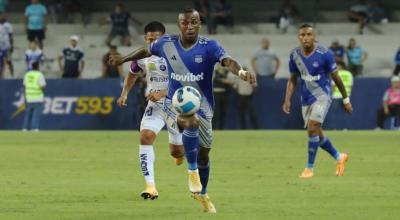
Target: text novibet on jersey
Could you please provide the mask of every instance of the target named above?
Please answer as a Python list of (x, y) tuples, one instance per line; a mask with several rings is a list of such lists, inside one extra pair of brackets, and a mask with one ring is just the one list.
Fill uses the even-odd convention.
[(44, 109), (43, 114), (66, 115), (73, 113), (80, 115), (86, 115), (84, 114), (92, 115), (101, 114), (106, 115), (111, 113), (113, 109), (113, 104), (116, 97), (110, 96), (103, 96), (105, 97), (92, 96), (68, 97), (61, 96), (59, 97), (44, 97)]

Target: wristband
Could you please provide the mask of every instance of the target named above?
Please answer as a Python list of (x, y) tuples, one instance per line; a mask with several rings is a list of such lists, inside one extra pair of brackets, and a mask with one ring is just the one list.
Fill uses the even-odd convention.
[(343, 104), (349, 104), (350, 103), (350, 99), (351, 98), (347, 97), (343, 99)]
[(238, 75), (241, 76), (245, 76), (246, 72), (245, 70), (241, 69), (240, 71), (239, 69)]

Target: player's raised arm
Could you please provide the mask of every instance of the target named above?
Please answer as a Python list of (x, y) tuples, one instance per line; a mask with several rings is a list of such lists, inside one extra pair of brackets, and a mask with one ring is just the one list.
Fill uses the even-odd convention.
[(255, 75), (249, 72), (250, 71), (243, 70), (240, 64), (235, 60), (230, 57), (227, 57), (222, 60), (222, 65), (228, 68), (230, 72), (234, 73), (234, 74), (239, 76), (242, 80), (247, 81), (251, 84), (253, 85), (256, 83), (256, 79)]
[(345, 111), (350, 114), (352, 113), (353, 109), (349, 98), (345, 89), (345, 87), (337, 71), (336, 71), (331, 74), (332, 79), (339, 90), (343, 98), (343, 102)]
[(108, 61), (111, 65), (119, 65), (129, 61), (137, 60), (149, 57), (152, 55), (147, 47), (143, 47), (133, 51), (133, 52), (127, 55), (122, 57), (121, 55), (111, 55)]
[(139, 74), (142, 73), (142, 69), (141, 69), (136, 61), (133, 61), (130, 67), (130, 72), (126, 78), (125, 77), (123, 88), (120, 96), (117, 101), (117, 105), (120, 107), (122, 107), (127, 106), (126, 102), (129, 91), (131, 90), (134, 85), (136, 81), (139, 77)]
[(297, 77), (295, 74), (291, 74), (289, 78), (287, 84), (286, 90), (284, 103), (283, 106), (283, 110), (286, 114), (290, 114), (291, 99), (297, 84)]

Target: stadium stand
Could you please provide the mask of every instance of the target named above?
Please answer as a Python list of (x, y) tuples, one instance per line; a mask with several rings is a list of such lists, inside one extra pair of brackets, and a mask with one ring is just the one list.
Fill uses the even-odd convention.
[[(307, 1), (293, 0), (292, 3), (298, 7), (301, 12), (302, 21), (308, 21), (315, 24), (319, 35), (318, 39), (327, 46), (334, 39), (339, 39), (345, 46), (350, 37), (355, 37), (359, 43), (363, 45), (371, 56), (365, 64), (365, 76), (389, 76), (393, 67), (393, 57), (399, 45), (397, 39), (400, 34), (399, 24), (400, 16), (400, 10), (390, 10), (390, 22), (386, 24), (370, 24), (363, 36), (357, 35), (357, 24), (347, 22), (346, 11), (353, 2), (341, 0), (333, 2), (327, 1)], [(275, 0), (267, 1), (251, 0), (247, 1), (231, 0), (235, 16), (235, 26), (233, 31), (222, 26), (218, 28), (218, 35), (212, 37), (218, 39), (231, 54), (249, 67), (251, 56), (257, 47), (260, 39), (265, 36), (272, 40), (283, 62), (279, 77), (288, 77), (286, 58), (296, 43), (296, 24), (290, 27), (284, 36), (271, 20), (277, 13), (282, 1)], [(74, 33), (80, 36), (80, 46), (85, 52), (86, 65), (83, 78), (96, 78), (101, 76), (101, 55), (106, 52), (105, 39), (110, 30), (110, 25), (99, 26), (99, 21), (108, 16), (109, 12), (113, 10), (114, 1), (101, 0), (92, 5), (88, 2), (81, 2), (80, 9), (89, 15), (88, 24), (82, 24), (82, 14), (74, 12), (72, 24), (49, 24), (45, 44), (44, 52), (47, 58), (44, 71), (51, 79), (60, 77), (57, 64), (54, 60), (59, 52), (68, 42), (69, 37)], [(125, 0), (120, 1), (131, 14), (144, 23), (153, 20), (159, 20), (166, 23), (167, 33), (177, 33), (176, 21), (177, 11), (185, 5), (191, 5), (192, 2), (177, 0), (168, 1), (168, 4), (160, 0), (146, 1), (142, 0), (132, 1)], [(25, 72), (24, 54), (27, 44), (23, 23), (24, 19), (23, 12), (27, 2), (20, 0), (14, 0), (9, 5), (6, 15), (8, 19), (14, 26), (15, 50), (13, 56), (15, 67), (16, 77), (21, 78)], [(119, 47), (120, 53), (125, 54), (135, 48), (143, 45), (141, 27), (131, 26), (131, 33), (133, 37), (133, 47)], [(385, 6), (392, 9), (400, 8), (400, 1), (386, 1)], [(206, 34), (207, 29), (204, 25), (201, 33)], [(118, 44), (119, 39), (115, 39), (114, 43)], [(123, 67), (127, 71), (128, 65)]]

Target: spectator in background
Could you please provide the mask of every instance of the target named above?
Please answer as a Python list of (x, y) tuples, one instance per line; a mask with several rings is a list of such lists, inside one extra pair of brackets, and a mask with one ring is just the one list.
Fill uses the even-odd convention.
[(81, 77), (84, 67), (85, 62), (84, 61), (84, 53), (78, 46), (79, 37), (75, 35), (74, 35), (70, 37), (71, 46), (68, 46), (64, 48), (58, 58), (59, 67), (63, 78), (77, 78)]
[(217, 65), (214, 76), (213, 83), (214, 105), (214, 117), (212, 121), (213, 125), (213, 128), (218, 129), (223, 129), (225, 124), (225, 119), (228, 101), (227, 98), (227, 92), (229, 85), (232, 85), (232, 82), (227, 78), (228, 76), (228, 70), (220, 65)]
[[(332, 102), (332, 106), (330, 109), (330, 113), (328, 114), (328, 118), (327, 123), (329, 128), (332, 129), (345, 129), (349, 126), (345, 124), (348, 121), (347, 118), (348, 117), (342, 106), (343, 106), (343, 98), (339, 90), (333, 81), (332, 82), (332, 98), (333, 98)], [(346, 92), (349, 98), (351, 95), (353, 84), (354, 83), (353, 76), (350, 72), (345, 69), (345, 63), (342, 61), (337, 61), (338, 70), (338, 74), (340, 77), (342, 81), (346, 91)], [(336, 124), (339, 122), (345, 126), (340, 127)]]
[(13, 28), (11, 24), (7, 21), (5, 16), (2, 14), (0, 14), (0, 46), (1, 54), (2, 56), (0, 58), (2, 63), (1, 67), (2, 65), (0, 76), (4, 72), (4, 68), (6, 63), (8, 66), (10, 71), (10, 75), (13, 76), (14, 74), (13, 64), (11, 59), (13, 50), (13, 41), (14, 43), (13, 36)]
[(124, 11), (123, 8), (122, 4), (117, 4), (115, 7), (114, 12), (111, 13), (107, 21), (110, 21), (112, 24), (112, 28), (110, 33), (107, 38), (106, 43), (108, 46), (111, 46), (111, 41), (117, 36), (121, 36), (121, 41), (122, 45), (126, 46), (130, 46), (131, 44), (131, 36), (129, 30), (129, 21), (131, 20), (139, 24), (141, 24), (142, 23), (135, 18), (131, 16), (129, 12)]
[(227, 26), (232, 29), (233, 29), (234, 24), (234, 20), (232, 6), (225, 1), (227, 0), (218, 0), (218, 2), (213, 5), (211, 9), (210, 18), (208, 25), (209, 25), (209, 29), (211, 29), (211, 33), (209, 34), (216, 34), (217, 32), (217, 26), (219, 25), (223, 25)]
[(43, 64), (44, 60), (44, 55), (42, 50), (38, 48), (37, 42), (35, 41), (33, 41), (29, 43), (29, 47), (26, 51), (25, 53), (25, 57), (27, 68), (28, 71), (32, 70), (32, 63), (36, 62), (40, 64)]
[[(254, 105), (252, 101), (253, 97), (253, 94), (255, 90), (256, 86), (255, 84), (251, 84), (247, 81), (240, 80), (240, 79), (241, 78), (237, 77), (233, 85), (233, 88), (237, 91), (238, 95), (239, 96), (237, 100), (238, 102), (238, 106), (240, 121), (240, 128), (242, 129), (246, 129), (246, 116), (249, 115), (251, 124), (252, 124), (251, 128), (256, 129), (260, 128), (259, 127), (257, 117)], [(246, 67), (242, 69), (246, 70)]]
[(368, 18), (369, 8), (366, 2), (366, 0), (358, 0), (358, 3), (350, 7), (349, 11), (348, 12), (348, 17), (351, 22), (357, 22), (359, 25), (359, 34), (363, 34), (363, 32), (364, 28), (368, 21)]
[(43, 110), (44, 104), (44, 90), (46, 83), (44, 76), (39, 70), (39, 63), (35, 61), (32, 65), (32, 70), (26, 73), (23, 82), (25, 89), (25, 97), (26, 107), (24, 120), (23, 125), (23, 131), (30, 129), (34, 131), (39, 131), (40, 119)]
[(43, 49), (43, 41), (45, 38), (45, 33), (47, 29), (48, 18), (47, 17), (47, 11), (45, 6), (39, 3), (39, 0), (31, 0), (31, 4), (26, 7), (25, 12), (25, 31), (27, 32), (28, 40), (31, 42), (35, 40), (39, 41), (39, 45), (40, 49)]
[(3, 79), (4, 70), (7, 60), (7, 56), (6, 51), (2, 50), (0, 50), (0, 79)]
[(350, 72), (356, 77), (362, 75), (363, 71), (363, 63), (367, 60), (368, 56), (367, 52), (361, 47), (356, 44), (356, 40), (352, 37), (349, 41), (349, 46), (348, 44), (347, 52), (348, 64)]
[(107, 53), (103, 56), (102, 63), (102, 77), (105, 78), (117, 78), (122, 77), (123, 73), (122, 65), (114, 66), (116, 65), (110, 65), (108, 62), (110, 56), (113, 55), (120, 55), (120, 54), (117, 50), (117, 46), (112, 45)]
[(207, 24), (208, 30), (208, 34), (212, 34), (213, 29), (212, 28), (210, 24), (210, 5), (207, 0), (202, 0), (194, 2), (194, 8), (199, 12), (202, 25), (203, 24)]
[(400, 71), (400, 48), (399, 48), (396, 53), (394, 61), (395, 61), (395, 65), (396, 65), (394, 70), (393, 73), (394, 75), (398, 76)]
[(297, 7), (293, 4), (292, 4), (290, 0), (285, 0), (282, 5), (279, 11), (279, 18), (277, 22), (277, 28), (279, 28), (284, 33), (286, 33), (290, 24), (293, 24), (294, 20), (300, 18), (300, 12)]
[(252, 67), (255, 73), (259, 76), (263, 77), (276, 78), (280, 65), (280, 61), (276, 53), (273, 49), (270, 48), (270, 42), (268, 39), (264, 38), (261, 42), (261, 48), (257, 50), (254, 56), (251, 61)]
[(376, 0), (374, 1), (370, 1), (369, 4), (370, 4), (368, 10), (369, 18), (372, 22), (377, 23), (388, 23), (389, 21), (389, 17), (385, 10), (383, 6), (382, 1)]
[(56, 24), (62, 23), (66, 21), (66, 16), (65, 7), (64, 3), (60, 0), (50, 0), (47, 5), (49, 17), (50, 17), (51, 21), (52, 22)]
[(335, 61), (338, 62), (344, 62), (344, 56), (346, 52), (344, 46), (339, 43), (339, 40), (335, 39), (332, 43), (330, 47), (328, 48), (331, 50), (335, 57)]
[(0, 0), (0, 13), (2, 13), (6, 12), (6, 10), (8, 6), (8, 0)]
[(397, 76), (393, 76), (391, 80), (392, 85), (391, 86), (385, 93), (383, 99), (383, 107), (380, 108), (377, 112), (377, 124), (378, 128), (382, 129), (386, 118), (395, 116), (396, 117), (400, 117), (400, 78)]

